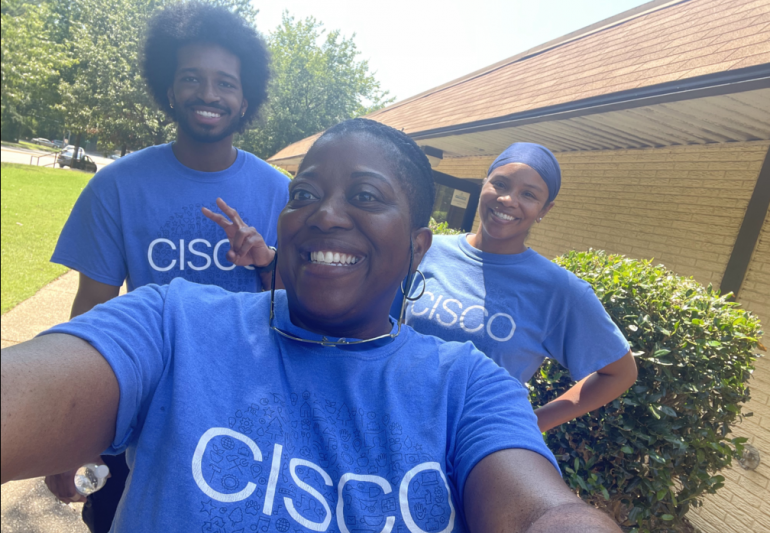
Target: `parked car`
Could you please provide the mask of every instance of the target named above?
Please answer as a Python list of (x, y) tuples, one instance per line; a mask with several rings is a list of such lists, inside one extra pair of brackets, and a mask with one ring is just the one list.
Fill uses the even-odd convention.
[(61, 149), (64, 148), (64, 141), (62, 140), (54, 140), (50, 142), (52, 142), (54, 147), (57, 148)]
[(94, 161), (88, 156), (81, 152), (82, 148), (79, 151), (80, 157), (73, 160), (74, 150), (66, 150), (60, 153), (58, 157), (58, 163), (61, 168), (68, 166), (74, 169), (80, 169), (89, 172), (97, 172), (97, 167)]
[[(71, 153), (74, 151), (74, 145), (67, 145), (62, 151), (60, 155), (69, 152), (69, 156), (71, 159), (72, 155)], [(85, 156), (85, 152), (83, 147), (79, 147), (78, 151), (78, 155), (77, 159), (79, 159)]]
[(49, 147), (53, 147), (55, 146), (53, 142), (47, 139), (43, 138), (32, 138), (30, 142), (34, 144), (37, 144), (43, 146)]

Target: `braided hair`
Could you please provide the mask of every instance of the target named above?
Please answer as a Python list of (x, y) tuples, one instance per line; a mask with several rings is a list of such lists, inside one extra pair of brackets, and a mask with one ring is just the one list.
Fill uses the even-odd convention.
[(435, 187), (432, 170), (429, 161), (423, 152), (418, 146), (408, 135), (389, 126), (372, 120), (361, 118), (357, 118), (342, 122), (328, 129), (316, 141), (310, 149), (308, 154), (324, 140), (350, 134), (364, 134), (381, 142), (383, 147), (391, 152), (396, 175), (407, 194), (409, 200), (412, 228), (428, 227), (435, 197)]
[(182, 46), (201, 42), (219, 45), (239, 58), (241, 66), (241, 79), (244, 97), (249, 105), (240, 122), (239, 132), (243, 130), (254, 118), (259, 108), (266, 98), (269, 75), (269, 52), (260, 34), (242, 18), (223, 7), (192, 1), (171, 4), (153, 15), (147, 28), (142, 60), (142, 72), (152, 96), (166, 114), (173, 117), (167, 93), (168, 88), (172, 86), (177, 65), (177, 52)]

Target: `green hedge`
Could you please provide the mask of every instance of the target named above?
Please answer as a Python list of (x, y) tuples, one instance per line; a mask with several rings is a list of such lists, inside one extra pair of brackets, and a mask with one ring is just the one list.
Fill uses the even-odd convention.
[[(619, 523), (633, 531), (678, 531), (689, 508), (701, 505), (701, 497), (722, 487), (725, 478), (718, 474), (742, 449), (743, 438), (731, 438), (731, 426), (750, 413), (741, 413), (741, 407), (750, 397), (747, 385), (761, 333), (759, 320), (717, 291), (651, 263), (595, 251), (571, 252), (554, 261), (591, 284), (605, 308), (629, 340), (639, 368), (638, 381), (625, 395), (603, 408), (550, 431), (545, 439), (559, 460), (566, 480), (583, 498), (611, 513)], [(530, 383), (532, 405), (543, 405), (573, 385), (567, 371), (549, 359)]]

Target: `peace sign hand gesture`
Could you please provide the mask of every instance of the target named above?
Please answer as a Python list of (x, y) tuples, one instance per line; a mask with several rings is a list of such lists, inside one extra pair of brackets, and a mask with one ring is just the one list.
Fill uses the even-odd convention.
[(267, 246), (264, 240), (254, 227), (246, 225), (236, 210), (227, 205), (221, 198), (216, 198), (217, 205), (227, 217), (203, 207), (202, 211), (205, 216), (216, 223), (225, 231), (230, 243), (230, 249), (226, 255), (227, 260), (239, 266), (255, 265), (262, 268), (272, 262), (275, 252)]

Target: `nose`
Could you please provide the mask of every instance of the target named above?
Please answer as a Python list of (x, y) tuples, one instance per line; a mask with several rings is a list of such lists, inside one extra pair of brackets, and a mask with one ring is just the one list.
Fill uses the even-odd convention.
[(514, 200), (514, 196), (509, 193), (507, 194), (503, 194), (498, 196), (497, 199), (498, 202), (507, 207), (511, 207), (515, 206), (516, 202)]
[(220, 99), (215, 86), (215, 81), (206, 79), (200, 86), (200, 93), (199, 95), (202, 100), (207, 103), (212, 103), (217, 101)]
[(346, 209), (347, 203), (344, 198), (335, 195), (330, 197), (325, 198), (319, 203), (317, 208), (309, 218), (307, 222), (311, 227), (315, 227), (324, 232), (329, 232), (338, 229), (352, 229), (353, 223)]

